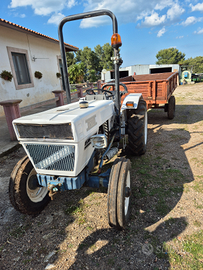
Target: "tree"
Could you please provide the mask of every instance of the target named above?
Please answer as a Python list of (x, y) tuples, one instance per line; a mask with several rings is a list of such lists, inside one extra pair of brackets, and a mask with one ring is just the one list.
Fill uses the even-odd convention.
[(186, 66), (188, 66), (192, 68), (192, 72), (195, 73), (203, 73), (203, 56), (198, 56), (194, 58), (191, 58), (193, 57), (187, 59), (180, 64), (182, 64)]
[(72, 65), (71, 65), (68, 70), (69, 78), (70, 83), (73, 84), (79, 83), (83, 81), (84, 75), (84, 67), (83, 63), (77, 63)]
[(81, 76), (77, 73), (75, 78), (73, 72), (77, 72), (79, 70), (77, 65), (76, 67), (75, 64), (77, 64), (81, 63), (82, 65), (80, 69), (82, 68), (83, 70), (83, 77), (85, 81), (88, 80), (91, 82), (93, 82), (99, 79), (102, 69), (105, 69), (110, 70), (114, 68), (113, 61), (112, 62), (111, 58), (113, 55), (114, 50), (113, 49), (108, 42), (102, 46), (100, 45), (95, 46), (94, 51), (93, 51), (88, 47), (87, 46), (82, 49), (78, 50), (75, 55), (72, 53), (66, 53), (67, 63), (67, 64), (69, 68), (69, 72), (70, 76), (72, 76), (70, 81), (74, 81), (75, 82), (77, 81), (76, 77), (78, 78)]
[(96, 54), (99, 59), (99, 66), (101, 72), (103, 68), (104, 69), (110, 70), (114, 68), (113, 62), (110, 58), (114, 56), (114, 51), (110, 44), (108, 43), (107, 43), (102, 46), (98, 45), (94, 48), (94, 50)]
[(104, 53), (103, 49), (101, 45), (96, 45), (98, 46), (94, 47), (94, 51), (96, 55), (99, 60), (98, 71), (99, 71), (101, 72), (103, 68), (104, 57)]
[(177, 64), (184, 61), (185, 59), (185, 54), (179, 51), (178, 49), (174, 48), (167, 48), (169, 49), (164, 49), (159, 51), (156, 56), (156, 58), (159, 60), (155, 63), (158, 64)]
[[(79, 50), (76, 55), (76, 57), (77, 61), (84, 64), (84, 70), (85, 76), (84, 74), (84, 79), (87, 80), (93, 81), (93, 80), (99, 71), (99, 59), (94, 51), (91, 50), (91, 48), (87, 47), (87, 46), (82, 49), (84, 50)], [(93, 76), (93, 69), (95, 73), (95, 76)]]
[(66, 57), (67, 65), (68, 67), (76, 63), (76, 61), (75, 56), (73, 52), (66, 52)]
[(103, 63), (103, 69), (111, 70), (114, 69), (114, 65), (112, 59), (111, 61), (111, 57), (115, 56), (114, 55), (114, 51), (110, 44), (109, 43), (105, 43), (107, 44), (104, 44), (102, 48), (103, 48), (104, 54), (104, 59), (102, 65)]

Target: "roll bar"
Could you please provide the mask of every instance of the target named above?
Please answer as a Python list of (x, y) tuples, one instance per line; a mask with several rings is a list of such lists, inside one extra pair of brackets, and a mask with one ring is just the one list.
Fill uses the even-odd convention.
[[(105, 10), (99, 10), (73, 15), (68, 16), (63, 18), (59, 24), (58, 28), (58, 32), (60, 48), (62, 60), (62, 65), (64, 81), (65, 89), (67, 96), (67, 103), (71, 103), (70, 87), (69, 84), (68, 73), (66, 59), (64, 42), (62, 30), (65, 23), (67, 22), (94, 17), (105, 15), (109, 16), (112, 20), (113, 28), (113, 34), (118, 33), (118, 29), (117, 20), (115, 16), (111, 11), (107, 10), (103, 9)], [(119, 82), (119, 66), (116, 62), (115, 65), (115, 79), (116, 99), (116, 106), (118, 112), (120, 108)], [(118, 51), (118, 50), (114, 48), (114, 56), (116, 56)]]

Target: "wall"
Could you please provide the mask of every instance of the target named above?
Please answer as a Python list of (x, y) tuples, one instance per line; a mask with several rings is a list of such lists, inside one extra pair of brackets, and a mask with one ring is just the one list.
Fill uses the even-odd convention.
[(167, 64), (163, 65), (149, 65), (149, 69), (164, 68), (170, 67), (172, 68), (172, 72), (179, 72), (179, 77), (181, 74), (181, 69), (179, 64)]
[[(56, 72), (59, 72), (58, 62), (57, 57), (60, 53), (59, 45), (49, 41), (18, 31), (5, 27), (0, 26), (1, 37), (0, 42), (0, 72), (3, 70), (11, 71), (11, 67), (10, 64), (7, 50), (7, 46), (27, 50), (31, 71), (31, 76), (33, 77), (34, 87), (17, 90), (16, 89), (13, 78), (11, 82), (6, 81), (0, 78), (0, 101), (11, 99), (20, 99), (24, 100), (20, 103), (20, 107), (28, 106), (28, 105), (54, 98), (52, 91), (61, 89), (60, 79), (56, 78)], [(34, 77), (34, 71), (38, 71), (42, 72), (43, 76), (40, 80)], [(3, 108), (4, 107), (0, 106), (0, 116), (4, 116)], [(33, 61), (33, 56), (38, 59)]]
[[(135, 71), (136, 75), (147, 74), (149, 74), (149, 65), (132, 65), (132, 66), (121, 68), (119, 68), (119, 71), (126, 71), (127, 69), (129, 77), (130, 76), (135, 74), (134, 73)], [(106, 82), (110, 81), (111, 79), (110, 71), (107, 71), (106, 75), (105, 73), (105, 78), (104, 79), (104, 74), (103, 73), (101, 79), (103, 80), (105, 79)]]
[[(180, 76), (181, 72), (180, 67), (178, 64), (173, 64), (175, 65), (134, 65), (127, 67), (118, 69), (121, 71), (128, 70), (128, 76), (134, 75), (134, 72), (136, 75), (149, 74), (150, 74), (150, 69), (158, 68), (171, 67), (172, 67), (172, 72), (174, 72), (178, 71)], [(111, 80), (110, 73), (110, 71), (106, 71), (108, 72), (105, 75), (105, 81), (107, 82)], [(104, 80), (104, 74), (102, 74), (101, 79)]]

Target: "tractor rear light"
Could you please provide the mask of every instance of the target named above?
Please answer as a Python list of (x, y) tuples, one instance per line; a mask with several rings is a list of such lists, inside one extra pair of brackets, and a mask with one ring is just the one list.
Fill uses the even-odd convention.
[(117, 33), (116, 33), (112, 35), (111, 40), (111, 46), (116, 49), (118, 49), (121, 45), (122, 47), (122, 43), (120, 35)]
[(131, 108), (135, 107), (134, 106), (134, 102), (133, 101), (129, 101), (126, 103), (126, 107)]
[(105, 134), (96, 134), (98, 135), (94, 135), (90, 138), (92, 146), (97, 149), (99, 149), (106, 148), (107, 146), (107, 139)]

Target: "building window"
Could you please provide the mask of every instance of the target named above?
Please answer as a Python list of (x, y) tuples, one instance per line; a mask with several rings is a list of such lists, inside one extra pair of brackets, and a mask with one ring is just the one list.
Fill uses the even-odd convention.
[(12, 71), (13, 76), (15, 85), (17, 90), (22, 89), (29, 88), (34, 86), (32, 76), (30, 70), (29, 60), (27, 50), (18, 49), (9, 47), (7, 47), (8, 53)]
[(28, 67), (26, 58), (26, 54), (17, 53), (11, 52), (14, 66), (17, 79), (17, 81), (19, 85), (24, 84), (31, 83)]

